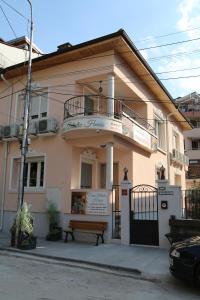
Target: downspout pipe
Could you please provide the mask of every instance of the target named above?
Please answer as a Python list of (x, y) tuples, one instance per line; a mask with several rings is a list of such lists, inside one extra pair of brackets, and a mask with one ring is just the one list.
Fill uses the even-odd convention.
[(11, 85), (8, 81), (1, 72), (0, 77), (4, 82), (5, 82), (7, 86), (11, 86)]

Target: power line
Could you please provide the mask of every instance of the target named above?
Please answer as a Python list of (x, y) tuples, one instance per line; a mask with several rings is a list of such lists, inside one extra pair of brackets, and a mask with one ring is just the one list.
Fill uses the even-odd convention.
[(17, 37), (17, 36), (10, 22), (3, 9), (1, 5), (0, 4), (0, 8), (6, 20), (9, 25), (9, 26), (11, 29), (16, 39)]
[[(115, 100), (123, 101), (123, 100), (131, 102), (148, 103), (148, 102), (159, 103), (166, 103), (174, 105), (176, 104), (170, 101), (172, 100), (159, 100), (155, 98), (148, 98), (148, 100), (144, 100), (136, 98), (129, 97), (125, 97), (119, 96), (121, 97), (116, 97)], [(48, 91), (48, 94), (52, 94), (64, 96), (72, 96), (73, 98), (76, 97), (84, 97), (84, 95), (80, 94), (65, 93), (61, 93), (53, 91)], [(66, 102), (61, 100), (59, 100), (48, 96), (48, 98), (55, 100), (63, 104)], [(41, 95), (44, 93), (41, 91), (34, 91), (33, 93), (36, 95)], [(87, 95), (92, 97), (93, 96), (99, 96), (97, 95), (91, 94), (87, 94)], [(108, 98), (108, 96), (102, 95), (102, 98)], [(72, 99), (70, 98), (66, 100), (66, 101)], [(100, 95), (99, 97), (101, 97)], [(44, 88), (45, 90), (45, 87)]]
[(144, 48), (137, 49), (140, 51), (144, 50), (148, 50), (162, 47), (170, 46), (180, 44), (186, 43), (194, 41), (200, 40), (199, 36), (198, 38), (191, 39), (180, 41), (170, 43), (158, 45), (156, 46), (152, 46)]
[(0, 97), (0, 100), (4, 99), (14, 94), (16, 94), (24, 90), (25, 89), (20, 89), (22, 90), (19, 90), (15, 92), (8, 94), (4, 96)]
[(19, 15), (28, 21), (30, 21), (30, 20), (15, 8), (8, 3), (4, 0), (0, 0), (1, 1), (5, 4), (11, 9), (17, 13)]
[(195, 53), (195, 54), (200, 52), (200, 50), (196, 49), (192, 51), (179, 52), (172, 54), (166, 55), (155, 57), (150, 57), (148, 60), (154, 61), (159, 60), (165, 58), (169, 58), (174, 57), (178, 58), (182, 56), (188, 55), (189, 53), (189, 55)]
[[(73, 75), (74, 74), (88, 73), (90, 72), (104, 70), (108, 69), (114, 65), (106, 65), (97, 68), (85, 69), (81, 69), (81, 70), (64, 73), (61, 73), (53, 75), (46, 77), (39, 78), (41, 82), (42, 81), (46, 80), (47, 77), (49, 79), (62, 78)], [(154, 73), (158, 75), (169, 73), (193, 70), (198, 69), (200, 69), (200, 67), (196, 67), (194, 68), (190, 68), (173, 70), (169, 71), (160, 72)], [(127, 76), (126, 78), (137, 78), (146, 77), (150, 75), (148, 74), (140, 74), (137, 76), (138, 75)], [(92, 83), (99, 82), (99, 80), (94, 80), (96, 81), (83, 82), (83, 84), (88, 84)], [(59, 86), (59, 87), (67, 85), (77, 85), (73, 83), (67, 83), (69, 84), (61, 85), (56, 85)], [(119, 64), (115, 64), (115, 66), (126, 65), (128, 65), (125, 63), (121, 63)], [(174, 78), (165, 78), (161, 80), (167, 80), (172, 79)], [(192, 78), (193, 75), (189, 76), (185, 77), (187, 78)], [(154, 79), (150, 79), (147, 81), (154, 81)], [(174, 77), (175, 79), (179, 79), (179, 77)], [(101, 80), (104, 82), (110, 80)], [(123, 79), (126, 77), (122, 77), (121, 79)], [(131, 82), (127, 82), (125, 83), (129, 83)], [(120, 80), (120, 78), (119, 79), (116, 80)], [(38, 76), (37, 79), (38, 81)]]
[(177, 72), (188, 71), (193, 70), (200, 69), (200, 67), (196, 67), (192, 68), (179, 69), (168, 71), (159, 72), (155, 72), (155, 74), (160, 75), (160, 74), (171, 73)]
[[(144, 103), (149, 102), (164, 103), (173, 104), (173, 105), (176, 104), (168, 101), (158, 101), (160, 100), (153, 101), (152, 99), (150, 100), (145, 100), (145, 101), (138, 99), (126, 99), (126, 97), (119, 99), (120, 101), (125, 100), (131, 102), (140, 102)], [(61, 100), (55, 98), (48, 95), (48, 99), (55, 101), (63, 105), (66, 103)], [(64, 93), (59, 93), (51, 92), (54, 94), (65, 95), (72, 96), (83, 97), (83, 95), (67, 94), (69, 93), (62, 94)], [(137, 115), (137, 118), (146, 121), (153, 121), (156, 119), (147, 118)], [(15, 92), (8, 95), (0, 98), (1, 99), (2, 99), (11, 95), (21, 92), (25, 90), (20, 90)], [(171, 121), (169, 122), (176, 123), (188, 123), (188, 121), (181, 121), (175, 120), (177, 121)], [(32, 91), (33, 94), (36, 95), (40, 95), (44, 93), (40, 92), (42, 93), (36, 91)], [(4, 113), (0, 112), (0, 114), (9, 115), (9, 114)], [(20, 119), (16, 119), (17, 121), (21, 121)]]
[(9, 89), (15, 84), (19, 82), (21, 82), (22, 85), (24, 85), (24, 83), (22, 83), (21, 78), (17, 80), (9, 85), (7, 88), (0, 92), (0, 94), (2, 94)]
[(195, 28), (191, 28), (183, 31), (178, 31), (171, 33), (166, 34), (158, 36), (154, 36), (147, 38), (145, 38), (141, 40), (136, 40), (135, 43), (138, 42), (144, 42), (148, 40), (152, 40), (152, 38), (154, 39), (166, 37), (168, 36), (180, 34), (191, 31), (196, 31), (194, 30), (200, 29), (200, 27), (193, 27)]

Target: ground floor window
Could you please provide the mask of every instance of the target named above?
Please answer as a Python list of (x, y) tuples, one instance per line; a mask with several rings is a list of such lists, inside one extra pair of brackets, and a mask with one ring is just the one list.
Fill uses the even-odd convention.
[[(25, 164), (24, 177), (24, 184), (25, 188), (43, 188), (44, 186), (44, 169), (45, 165), (44, 161), (44, 157), (36, 157), (32, 158), (28, 158)], [(20, 169), (20, 158), (15, 158), (17, 159), (13, 159), (13, 165), (11, 177), (11, 188), (13, 189), (17, 189), (19, 181)]]
[(24, 183), (25, 187), (43, 187), (44, 179), (44, 161), (36, 161), (30, 162), (32, 161), (25, 163), (25, 170)]
[(82, 162), (81, 165), (81, 188), (92, 188), (92, 164), (90, 163)]

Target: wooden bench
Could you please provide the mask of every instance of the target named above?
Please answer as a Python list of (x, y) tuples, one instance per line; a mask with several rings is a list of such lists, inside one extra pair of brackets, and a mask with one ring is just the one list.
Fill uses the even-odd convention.
[(95, 221), (86, 221), (74, 220), (70, 220), (69, 225), (69, 227), (65, 230), (64, 231), (66, 235), (65, 236), (65, 240), (64, 240), (67, 244), (68, 240), (68, 235), (70, 234), (72, 238), (73, 242), (75, 240), (74, 233), (75, 232), (88, 233), (97, 235), (96, 236), (96, 246), (98, 246), (99, 238), (100, 236), (103, 244), (104, 242), (104, 231), (105, 231), (107, 226), (107, 222)]

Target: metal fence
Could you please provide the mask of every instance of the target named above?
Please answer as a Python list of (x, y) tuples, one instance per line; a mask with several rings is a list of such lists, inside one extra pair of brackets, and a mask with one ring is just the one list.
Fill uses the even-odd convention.
[(200, 189), (189, 189), (191, 190), (186, 190), (182, 191), (183, 198), (183, 202), (182, 217), (186, 219), (200, 219)]

